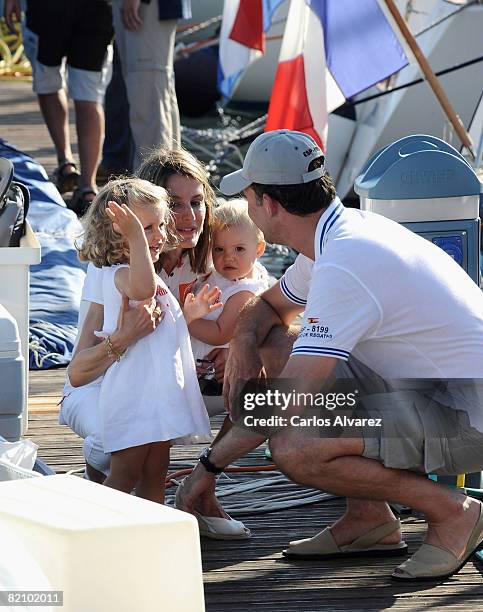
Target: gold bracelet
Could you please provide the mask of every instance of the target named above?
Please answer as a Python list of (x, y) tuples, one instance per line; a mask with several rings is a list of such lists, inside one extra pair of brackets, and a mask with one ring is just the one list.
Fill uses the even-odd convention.
[(106, 336), (105, 340), (107, 348), (107, 354), (109, 358), (114, 358), (116, 362), (119, 362), (126, 351), (126, 349), (125, 349), (120, 353), (114, 350), (110, 336)]

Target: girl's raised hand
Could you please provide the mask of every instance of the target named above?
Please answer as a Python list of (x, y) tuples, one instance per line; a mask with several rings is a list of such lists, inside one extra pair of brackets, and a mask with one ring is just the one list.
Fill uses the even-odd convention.
[(183, 309), (184, 315), (188, 324), (197, 319), (204, 317), (212, 311), (219, 309), (223, 307), (223, 303), (218, 300), (221, 294), (220, 288), (216, 287), (210, 288), (210, 284), (205, 284), (197, 294), (196, 296), (192, 293), (187, 293), (184, 303)]
[(113, 201), (109, 201), (106, 209), (106, 213), (111, 220), (115, 231), (123, 235), (128, 241), (133, 238), (144, 234), (144, 230), (142, 225), (138, 218), (133, 211), (124, 204), (120, 205)]

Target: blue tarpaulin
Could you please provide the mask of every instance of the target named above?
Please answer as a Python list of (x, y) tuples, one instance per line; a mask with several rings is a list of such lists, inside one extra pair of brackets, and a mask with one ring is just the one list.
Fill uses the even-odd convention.
[(81, 291), (85, 276), (85, 266), (79, 262), (73, 242), (82, 234), (82, 226), (74, 213), (68, 209), (56, 188), (49, 180), (43, 167), (30, 157), (0, 139), (0, 156), (9, 159), (14, 165), (14, 179), (26, 185), (30, 193), (30, 205), (27, 218), (41, 245), (41, 263), (30, 267), (30, 369), (40, 369), (69, 364), (76, 333)]

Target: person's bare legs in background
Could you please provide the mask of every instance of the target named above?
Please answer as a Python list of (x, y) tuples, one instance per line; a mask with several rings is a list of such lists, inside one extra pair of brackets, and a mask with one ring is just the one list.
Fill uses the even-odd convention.
[[(96, 173), (100, 158), (100, 154), (104, 137), (104, 112), (101, 104), (97, 102), (74, 100), (80, 165), (80, 178), (79, 185), (81, 189), (91, 189), (94, 194), (96, 190)], [(68, 109), (68, 101), (64, 89), (51, 94), (39, 94), (38, 98), (41, 111), (50, 135), (54, 144), (59, 165), (66, 161), (74, 160), (70, 141)], [(65, 164), (64, 169), (65, 174), (76, 169), (74, 164)]]
[[(70, 142), (68, 108), (68, 101), (65, 91), (62, 89), (54, 93), (46, 94), (38, 94), (38, 101), (42, 114), (55, 148), (59, 165), (66, 160), (73, 160), (73, 156)], [(71, 164), (65, 167), (66, 172), (70, 172), (75, 169), (75, 165)]]
[(94, 194), (97, 190), (96, 185), (96, 174), (100, 159), (104, 135), (104, 129), (105, 123), (103, 106), (99, 103), (89, 101), (75, 100), (76, 125), (81, 173), (80, 182), (80, 187), (82, 190), (91, 189)]

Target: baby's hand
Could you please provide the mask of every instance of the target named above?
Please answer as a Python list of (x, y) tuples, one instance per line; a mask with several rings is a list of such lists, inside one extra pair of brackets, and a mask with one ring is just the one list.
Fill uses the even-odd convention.
[(144, 235), (144, 230), (141, 223), (135, 213), (124, 204), (120, 205), (113, 201), (109, 201), (106, 209), (106, 213), (111, 220), (115, 231), (123, 235), (128, 241), (140, 235)]
[(210, 288), (209, 284), (205, 284), (196, 296), (192, 293), (188, 293), (186, 296), (183, 308), (184, 315), (188, 324), (195, 320), (203, 317), (213, 311), (223, 307), (223, 303), (219, 302), (218, 300), (221, 294), (220, 288), (216, 287)]

